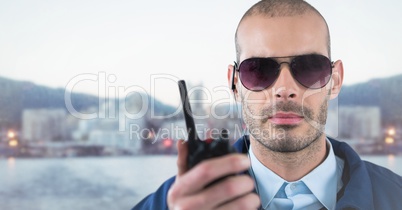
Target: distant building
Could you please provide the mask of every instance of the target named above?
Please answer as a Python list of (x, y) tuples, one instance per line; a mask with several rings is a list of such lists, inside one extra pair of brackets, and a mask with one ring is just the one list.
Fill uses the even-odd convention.
[(63, 109), (24, 109), (22, 116), (22, 131), (23, 139), (27, 141), (51, 141), (64, 140), (67, 138), (68, 134), (66, 127), (66, 111)]
[(161, 124), (160, 128), (157, 130), (155, 131), (157, 132), (156, 134), (159, 139), (168, 138), (175, 140), (184, 139), (185, 141), (188, 137), (186, 125), (184, 119), (180, 120), (168, 120)]
[(335, 110), (329, 110), (328, 116), (327, 129), (328, 130), (333, 133), (337, 133), (337, 137), (344, 139), (367, 140), (376, 140), (380, 139), (381, 135), (381, 116), (379, 107), (371, 106), (341, 106)]
[[(140, 152), (141, 146), (141, 139), (131, 133), (133, 128), (135, 132), (141, 132), (145, 125), (145, 118), (134, 119), (130, 119), (130, 116), (120, 115), (123, 113), (136, 113), (136, 111), (141, 110), (142, 102), (137, 100), (129, 99), (127, 104), (123, 99), (119, 105), (122, 107), (118, 107), (114, 104), (102, 104), (99, 108), (99, 113), (106, 113), (106, 115), (102, 117), (98, 117), (94, 119), (79, 119), (77, 127), (72, 133), (73, 139), (91, 146), (102, 146), (109, 149), (113, 148), (120, 149), (134, 153)], [(121, 126), (122, 130), (118, 130)]]
[(235, 104), (223, 103), (224, 104), (219, 104), (215, 106), (211, 106), (209, 110), (209, 123), (208, 127), (217, 130), (222, 131), (222, 129), (227, 129), (228, 133), (229, 140), (234, 141), (241, 137), (245, 134), (246, 129), (243, 124), (243, 120), (240, 117), (241, 108), (239, 104)]

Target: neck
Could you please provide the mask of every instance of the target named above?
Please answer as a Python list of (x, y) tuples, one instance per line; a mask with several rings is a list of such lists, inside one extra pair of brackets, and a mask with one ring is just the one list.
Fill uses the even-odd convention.
[(300, 151), (283, 153), (270, 150), (257, 141), (250, 137), (250, 143), (254, 154), (261, 163), (286, 181), (290, 182), (299, 180), (310, 172), (324, 161), (327, 155), (326, 138), (324, 134), (304, 149)]

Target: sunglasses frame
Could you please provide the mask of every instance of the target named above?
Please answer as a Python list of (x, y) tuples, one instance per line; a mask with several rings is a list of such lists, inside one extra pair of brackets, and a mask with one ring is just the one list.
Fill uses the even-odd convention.
[[(291, 56), (271, 57), (267, 57), (262, 59), (271, 59), (278, 63), (279, 67), (278, 73), (279, 72), (278, 76), (273, 83), (269, 85), (263, 89), (259, 90), (252, 90), (246, 87), (241, 80), (239, 75), (239, 78), (243, 85), (247, 89), (254, 92), (259, 92), (264, 90), (274, 84), (277, 79), (279, 78), (282, 67), (281, 69), (282, 64), (288, 64), (293, 78), (295, 80), (301, 85), (304, 87), (311, 89), (318, 89), (322, 88), (327, 85), (330, 80), (330, 79), (321, 87), (317, 88), (308, 87), (297, 80), (294, 76), (293, 69), (291, 68), (291, 64), (295, 58), (302, 56), (315, 55), (326, 57), (330, 62), (331, 68), (330, 77), (331, 79), (333, 73), (332, 69), (334, 68), (334, 61), (331, 61), (331, 59), (326, 56), (320, 54), (316, 54), (312, 53), (314, 54), (306, 54)], [(240, 75), (240, 70), (239, 68), (242, 62), (249, 59), (256, 58), (263, 58), (261, 57), (252, 57), (244, 60), (238, 64), (235, 60), (234, 63), (234, 69), (232, 75), (232, 82), (231, 89), (234, 91), (236, 88), (234, 81), (235, 74), (236, 70)], [(277, 59), (281, 59), (283, 58), (293, 58), (288, 62), (278, 62)]]

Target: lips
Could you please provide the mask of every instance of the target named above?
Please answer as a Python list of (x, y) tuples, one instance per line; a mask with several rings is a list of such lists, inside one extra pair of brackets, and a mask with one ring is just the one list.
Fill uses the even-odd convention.
[(304, 117), (294, 113), (287, 113), (279, 112), (281, 113), (277, 113), (271, 117), (268, 118), (268, 120), (272, 123), (280, 125), (294, 125), (300, 123), (304, 118)]

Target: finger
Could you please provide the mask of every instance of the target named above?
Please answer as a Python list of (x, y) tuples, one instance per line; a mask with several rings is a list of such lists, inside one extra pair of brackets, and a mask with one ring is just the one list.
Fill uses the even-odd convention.
[(178, 174), (176, 175), (180, 176), (184, 174), (187, 170), (187, 165), (188, 145), (186, 141), (182, 140), (178, 140), (176, 144), (178, 151), (178, 158), (177, 160)]
[(257, 194), (253, 193), (250, 193), (246, 195), (238, 198), (230, 202), (223, 205), (216, 209), (217, 210), (255, 210), (259, 208), (261, 204), (260, 203), (260, 199)]
[(180, 178), (177, 183), (180, 187), (178, 194), (191, 194), (199, 191), (203, 189), (207, 185), (213, 181), (225, 176), (230, 175), (241, 173), (249, 168), (250, 163), (246, 155), (238, 154), (231, 154), (220, 157), (208, 159), (203, 161), (185, 174)]
[(202, 206), (206, 209), (214, 209), (221, 205), (229, 202), (247, 194), (251, 193), (254, 188), (254, 183), (250, 176), (246, 175), (241, 175), (237, 176), (232, 176), (225, 179), (220, 182), (213, 185), (207, 188), (200, 193), (193, 197), (193, 201), (196, 202), (196, 206)]

